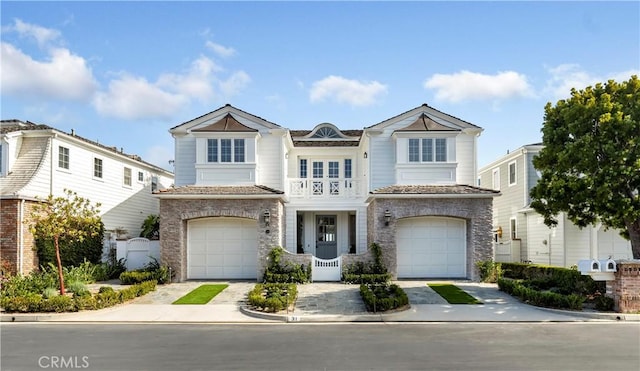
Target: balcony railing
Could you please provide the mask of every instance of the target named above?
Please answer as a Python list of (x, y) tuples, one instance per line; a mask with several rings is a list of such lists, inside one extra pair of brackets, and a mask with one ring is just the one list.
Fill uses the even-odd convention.
[(318, 197), (341, 198), (356, 197), (362, 195), (362, 183), (359, 179), (349, 178), (333, 178), (311, 179), (304, 179), (298, 178), (289, 180), (289, 196), (297, 198), (313, 198)]

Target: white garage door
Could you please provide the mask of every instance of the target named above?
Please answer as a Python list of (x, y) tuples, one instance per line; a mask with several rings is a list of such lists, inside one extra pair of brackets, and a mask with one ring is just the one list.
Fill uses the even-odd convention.
[(466, 222), (461, 219), (438, 217), (416, 217), (398, 220), (398, 224), (396, 245), (397, 249), (397, 273), (399, 278), (461, 278), (466, 277)]
[(193, 279), (257, 279), (257, 224), (254, 220), (235, 218), (218, 217), (188, 221), (188, 253), (187, 257), (188, 263), (188, 278)]

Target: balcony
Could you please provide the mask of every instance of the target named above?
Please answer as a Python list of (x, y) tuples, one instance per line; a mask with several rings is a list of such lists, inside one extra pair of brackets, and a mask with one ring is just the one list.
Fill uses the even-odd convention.
[(317, 179), (310, 179), (294, 178), (289, 180), (289, 197), (294, 198), (350, 198), (362, 196), (363, 193), (362, 188), (363, 184), (361, 180), (354, 178), (339, 178)]

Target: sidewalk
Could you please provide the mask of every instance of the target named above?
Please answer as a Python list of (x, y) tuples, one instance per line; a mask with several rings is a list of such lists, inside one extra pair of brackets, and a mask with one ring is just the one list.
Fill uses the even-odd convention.
[(318, 283), (299, 285), (299, 294), (295, 309), (290, 313), (269, 314), (251, 310), (246, 304), (245, 295), (256, 283), (237, 281), (214, 283), (228, 283), (229, 287), (205, 305), (171, 305), (172, 302), (200, 285), (212, 281), (191, 281), (183, 283), (175, 283), (158, 287), (156, 291), (128, 303), (100, 310), (73, 313), (1, 314), (2, 322), (61, 322), (172, 323), (263, 323), (286, 322), (566, 322), (599, 320), (618, 321), (640, 321), (640, 314), (631, 314), (563, 311), (535, 307), (523, 303), (497, 289), (496, 285), (470, 282), (454, 282), (457, 286), (482, 301), (482, 305), (450, 305), (426, 285), (427, 281), (396, 281), (409, 295), (411, 307), (405, 311), (377, 314), (366, 312), (359, 295), (359, 286), (339, 283)]

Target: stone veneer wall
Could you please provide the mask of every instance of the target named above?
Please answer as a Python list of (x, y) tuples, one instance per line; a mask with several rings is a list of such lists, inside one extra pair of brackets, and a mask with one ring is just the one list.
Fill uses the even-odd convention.
[[(284, 208), (280, 199), (160, 199), (160, 235), (161, 263), (170, 266), (175, 273), (175, 280), (181, 282), (187, 280), (187, 221), (194, 219), (212, 217), (233, 217), (253, 219), (257, 221), (258, 235), (258, 270), (255, 274), (259, 280), (263, 276), (267, 261), (267, 256), (271, 248), (282, 245), (284, 229)], [(271, 215), (269, 227), (265, 225), (262, 218), (265, 209), (269, 210)]]
[[(368, 216), (368, 244), (375, 242), (381, 246), (383, 259), (393, 277), (397, 279), (397, 264), (396, 231), (398, 219), (423, 216), (436, 216), (461, 218), (466, 220), (467, 258), (467, 278), (478, 281), (480, 276), (474, 262), (493, 259), (492, 234), (492, 198), (384, 198), (376, 198), (369, 205), (367, 212)], [(391, 211), (392, 217), (389, 225), (385, 227), (384, 213), (387, 209)]]
[[(37, 252), (34, 249), (35, 245), (35, 241), (30, 231), (28, 223), (21, 223), (20, 218), (20, 205), (23, 200), (19, 199), (2, 199), (0, 203), (0, 258), (6, 265), (10, 273), (14, 274), (20, 271), (20, 258), (19, 253), (20, 237), (22, 234), (23, 257), (22, 270), (22, 274), (26, 275), (39, 268)], [(31, 214), (34, 206), (37, 202), (29, 201), (24, 201), (23, 216), (23, 220), (27, 220)]]
[(640, 260), (626, 261), (621, 260), (616, 262), (617, 266), (617, 270), (614, 274), (615, 280), (606, 282), (607, 286), (607, 294), (613, 297), (616, 311), (622, 313), (640, 313)]

